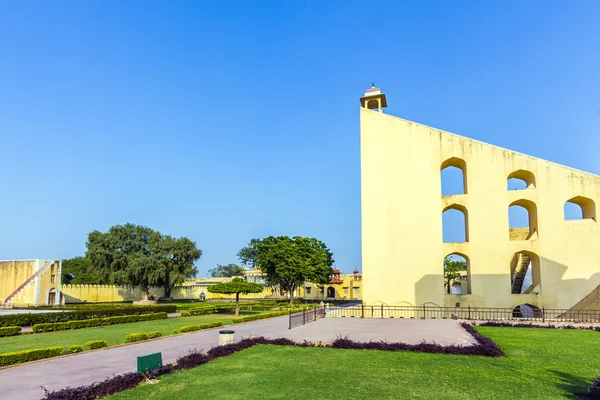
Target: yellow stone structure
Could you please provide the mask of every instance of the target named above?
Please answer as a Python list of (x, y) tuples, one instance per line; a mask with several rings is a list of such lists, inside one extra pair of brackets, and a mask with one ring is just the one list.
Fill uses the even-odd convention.
[(34, 260), (14, 260), (0, 261), (0, 305), (6, 306), (27, 305), (60, 305), (61, 297), (61, 261), (57, 260), (53, 260), (33, 259)]
[[(600, 283), (600, 234), (596, 216), (600, 193), (600, 177), (595, 175), (382, 113), (387, 102), (384, 94), (372, 88), (361, 99), (360, 120), (362, 224), (362, 269), (365, 286), (363, 291), (365, 304), (463, 306), (514, 308), (522, 304), (557, 309), (600, 309), (598, 290)], [(450, 255), (460, 255), (467, 261), (466, 284), (461, 294), (444, 294), (443, 260)], [(465, 241), (456, 243), (443, 243), (442, 214), (448, 210), (457, 210), (465, 216)], [(464, 187), (461, 194), (441, 196), (441, 170), (454, 166), (462, 171)], [(511, 206), (522, 206), (528, 213), (528, 226), (510, 229), (508, 210)], [(579, 206), (581, 219), (565, 220), (565, 202)], [(507, 181), (517, 178), (523, 182), (523, 190), (508, 190)], [(374, 91), (376, 102), (369, 99)]]
[(330, 280), (327, 284), (319, 285), (310, 282), (306, 282), (300, 289), (298, 296), (308, 300), (317, 300), (321, 299), (325, 301), (330, 300), (362, 300), (362, 276), (357, 269), (352, 274), (344, 273), (340, 273), (339, 269), (334, 269)]

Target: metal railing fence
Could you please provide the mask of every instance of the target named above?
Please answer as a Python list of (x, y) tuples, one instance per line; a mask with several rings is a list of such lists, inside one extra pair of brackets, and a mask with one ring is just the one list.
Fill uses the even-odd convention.
[(600, 322), (600, 310), (585, 310), (538, 308), (531, 308), (527, 310), (516, 308), (453, 307), (424, 306), (397, 306), (375, 305), (362, 305), (354, 307), (326, 307), (325, 312), (325, 317), (376, 318), (403, 318), (426, 319), (456, 319), (497, 321), (502, 320), (534, 321), (545, 322), (549, 321), (564, 322)]
[(325, 316), (324, 308), (315, 306), (312, 308), (304, 309), (301, 311), (294, 312), (290, 312), (289, 317), (289, 329), (300, 325), (304, 325), (307, 323), (313, 322)]

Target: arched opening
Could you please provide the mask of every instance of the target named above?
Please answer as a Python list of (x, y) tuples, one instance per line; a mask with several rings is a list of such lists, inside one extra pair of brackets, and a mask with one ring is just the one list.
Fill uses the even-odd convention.
[(468, 242), (469, 235), (468, 232), (468, 210), (463, 206), (454, 204), (445, 208), (442, 213), (443, 235), (443, 243), (451, 243)]
[(49, 290), (48, 295), (47, 305), (52, 305), (56, 304), (56, 289), (53, 288)]
[(440, 169), (441, 179), (441, 192), (443, 196), (462, 194), (467, 194), (467, 186), (466, 163), (464, 160), (454, 157), (443, 162)]
[(529, 319), (538, 318), (542, 318), (542, 310), (538, 307), (534, 305), (528, 304), (521, 304), (513, 309), (513, 318), (520, 318)]
[(588, 198), (581, 196), (577, 196), (565, 202), (564, 211), (564, 216), (565, 220), (590, 219), (596, 221), (596, 211), (595, 202)]
[(540, 259), (536, 254), (528, 251), (521, 251), (514, 254), (511, 260), (510, 268), (511, 284), (511, 294), (537, 294), (541, 293)]
[(467, 256), (459, 253), (452, 253), (444, 258), (443, 266), (444, 286), (444, 293), (447, 294), (458, 295), (471, 294), (470, 264)]
[(528, 200), (521, 199), (514, 202), (509, 205), (508, 214), (509, 212), (509, 240), (530, 240), (537, 232), (537, 209), (536, 204)]
[(521, 190), (535, 188), (535, 176), (530, 171), (522, 170), (518, 170), (508, 175), (507, 180), (507, 190)]
[(330, 298), (335, 298), (335, 289), (332, 287), (328, 287), (327, 292), (327, 297)]

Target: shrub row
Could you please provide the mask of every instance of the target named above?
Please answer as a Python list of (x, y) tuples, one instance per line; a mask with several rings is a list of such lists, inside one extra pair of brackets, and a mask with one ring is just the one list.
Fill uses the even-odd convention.
[(149, 333), (134, 333), (126, 335), (125, 339), (125, 343), (131, 343), (139, 341), (142, 341), (154, 338), (162, 337), (163, 336), (162, 332), (158, 331), (153, 331)]
[(69, 347), (68, 351), (70, 354), (82, 352), (84, 351), (84, 347), (80, 345), (73, 345)]
[(88, 341), (86, 344), (91, 350), (108, 347), (108, 342), (105, 340), (97, 340), (95, 341)]
[(187, 325), (173, 331), (173, 334), (177, 334), (184, 333), (201, 330), (216, 327), (223, 326), (224, 324), (222, 321), (207, 323), (195, 325)]
[(103, 318), (96, 318), (80, 320), (74, 320), (65, 322), (47, 323), (36, 324), (32, 328), (33, 332), (39, 333), (40, 332), (46, 332), (84, 328), (110, 325), (128, 323), (155, 320), (167, 318), (167, 312), (158, 312), (158, 313), (135, 315), (118, 316)]
[(21, 332), (22, 328), (19, 326), (6, 326), (8, 327), (4, 327), (0, 328), (0, 337), (4, 337), (11, 336), (15, 335)]
[[(194, 351), (177, 359), (175, 364), (169, 364), (157, 369), (156, 375), (167, 374), (177, 370), (193, 368), (219, 358), (224, 357), (257, 345), (271, 345), (305, 347), (315, 346), (315, 344), (306, 341), (299, 343), (286, 338), (272, 339), (262, 337), (246, 338), (236, 343), (214, 347), (205, 353)], [(76, 388), (67, 388), (52, 392), (44, 389), (46, 396), (43, 400), (94, 400), (100, 397), (108, 396), (134, 387), (146, 378), (142, 373), (129, 373), (109, 378), (102, 382)], [(463, 351), (464, 348), (490, 346), (490, 342), (495, 346), (494, 342), (477, 333), (469, 324), (466, 328), (478, 341), (480, 345), (472, 346), (450, 346), (459, 352), (453, 354), (472, 354)], [(355, 342), (348, 339), (338, 339), (345, 341), (337, 344), (353, 347), (336, 347), (338, 348), (361, 348), (359, 342)], [(434, 350), (437, 354), (439, 345), (428, 345), (437, 347), (422, 347), (426, 351)], [(377, 349), (378, 350), (398, 350), (389, 348)], [(321, 347), (335, 347), (334, 345), (325, 345)], [(492, 355), (478, 353), (476, 355)], [(401, 345), (396, 342), (396, 346)]]
[(54, 312), (34, 314), (16, 314), (0, 316), (0, 327), (11, 326), (30, 326), (43, 323), (51, 323), (98, 318), (104, 318), (118, 316), (133, 315), (137, 315), (162, 312), (171, 313), (176, 311), (176, 305), (155, 305), (151, 306), (131, 306), (91, 309), (92, 310), (78, 310), (66, 312)]
[(235, 318), (231, 321), (234, 323), (239, 323), (257, 320), (280, 316), (289, 314), (289, 312), (287, 311), (278, 311), (276, 312), (266, 313), (248, 316), (245, 317)]
[(55, 357), (62, 354), (65, 348), (62, 347), (50, 347), (46, 348), (40, 348), (21, 351), (0, 354), (0, 366), (5, 366), (38, 360), (48, 358)]

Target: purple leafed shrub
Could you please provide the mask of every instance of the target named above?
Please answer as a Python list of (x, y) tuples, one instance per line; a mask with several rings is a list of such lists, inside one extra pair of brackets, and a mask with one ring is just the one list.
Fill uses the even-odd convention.
[(594, 379), (593, 384), (592, 386), (588, 388), (588, 393), (594, 397), (592, 398), (600, 398), (600, 377)]
[(183, 369), (192, 368), (204, 364), (210, 361), (211, 359), (210, 357), (203, 353), (198, 352), (194, 350), (188, 353), (187, 355), (180, 357), (176, 360), (176, 364), (175, 369), (180, 369), (185, 368)]
[(126, 390), (133, 388), (145, 379), (144, 374), (132, 372), (112, 377), (100, 382), (96, 382), (90, 385), (73, 388), (68, 387), (61, 390), (50, 392), (44, 388), (45, 395), (44, 400), (93, 400), (104, 397)]
[(465, 346), (456, 345), (444, 346), (434, 343), (422, 342), (418, 344), (408, 344), (399, 342), (395, 343), (386, 342), (382, 341), (378, 342), (357, 342), (345, 337), (343, 338), (339, 337), (331, 343), (333, 348), (372, 350), (393, 351), (406, 351), (442, 354), (475, 355), (494, 357), (499, 357), (504, 354), (499, 347), (490, 339), (478, 333), (473, 327), (468, 324), (462, 323), (463, 327), (478, 341), (478, 344)]

